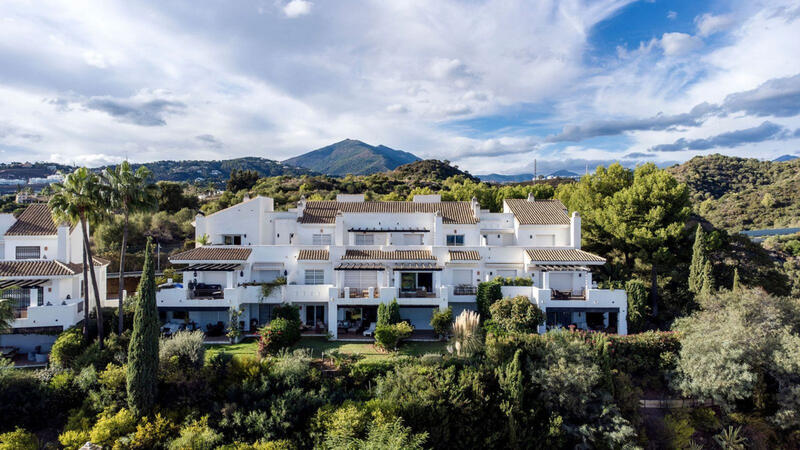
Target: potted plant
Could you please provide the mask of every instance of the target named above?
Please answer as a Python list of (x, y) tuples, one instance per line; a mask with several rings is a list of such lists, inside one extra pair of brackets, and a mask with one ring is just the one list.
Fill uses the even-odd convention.
[(236, 344), (242, 341), (243, 333), (242, 328), (239, 319), (243, 313), (242, 309), (231, 308), (229, 311), (229, 316), (230, 320), (229, 331), (227, 335), (231, 344)]

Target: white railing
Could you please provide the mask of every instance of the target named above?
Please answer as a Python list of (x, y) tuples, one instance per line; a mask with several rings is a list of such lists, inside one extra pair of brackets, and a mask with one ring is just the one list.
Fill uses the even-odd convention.
[[(16, 328), (23, 327), (38, 327), (63, 326), (65, 329), (79, 322), (82, 318), (82, 308), (79, 312), (79, 304), (83, 303), (81, 299), (71, 299), (69, 300), (61, 300), (56, 303), (50, 305), (30, 306), (27, 309), (27, 317), (15, 320), (11, 326)], [(67, 304), (60, 304), (65, 301)]]
[(328, 302), (332, 296), (331, 292), (333, 285), (288, 285), (284, 287), (284, 301), (315, 301)]
[(201, 309), (204, 307), (210, 307), (231, 306), (233, 300), (229, 289), (225, 289), (223, 298), (219, 299), (192, 299), (188, 298), (188, 292), (186, 289), (175, 288), (171, 289), (162, 289), (156, 293), (156, 298), (157, 306), (162, 307), (195, 307)]

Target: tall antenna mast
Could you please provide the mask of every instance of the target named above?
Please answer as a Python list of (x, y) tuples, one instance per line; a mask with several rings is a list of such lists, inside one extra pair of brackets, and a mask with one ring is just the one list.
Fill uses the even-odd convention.
[(537, 159), (534, 159), (534, 175), (533, 180), (535, 183), (538, 179), (537, 163)]

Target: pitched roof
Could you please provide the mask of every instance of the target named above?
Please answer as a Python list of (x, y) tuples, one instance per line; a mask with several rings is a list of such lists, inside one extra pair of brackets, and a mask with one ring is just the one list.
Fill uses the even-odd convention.
[(570, 219), (567, 214), (565, 206), (558, 200), (541, 200), (529, 201), (525, 199), (505, 199), (504, 201), (521, 225), (541, 225), (564, 224), (570, 224)]
[(17, 219), (15, 223), (6, 231), (5, 235), (10, 236), (19, 235), (23, 236), (40, 235), (57, 235), (57, 228), (52, 218), (51, 210), (47, 204), (43, 203), (36, 203), (28, 206)]
[(82, 264), (73, 264), (63, 263), (53, 260), (6, 260), (0, 262), (0, 277), (36, 277), (59, 276), (69, 276), (79, 274), (82, 270)]
[(374, 250), (346, 250), (345, 255), (342, 256), (341, 260), (435, 260), (430, 251), (426, 250), (394, 250), (390, 251)]
[(599, 263), (603, 263), (606, 261), (603, 257), (578, 249), (563, 249), (551, 248), (549, 249), (527, 249), (526, 252), (531, 261), (536, 262), (548, 262), (557, 263), (561, 262), (568, 263), (582, 263), (586, 264)]
[(303, 249), (299, 251), (298, 260), (329, 260), (329, 250), (321, 250)]
[(451, 261), (468, 261), (481, 260), (481, 256), (477, 250), (449, 250), (449, 256)]
[(398, 201), (378, 202), (349, 202), (327, 201), (308, 201), (303, 211), (303, 215), (297, 220), (301, 223), (334, 223), (337, 212), (350, 213), (434, 213), (438, 210), (442, 215), (444, 224), (473, 224), (477, 222), (472, 209), (470, 202), (434, 202), (430, 203)]
[(180, 253), (173, 255), (169, 258), (172, 261), (244, 261), (251, 255), (251, 248), (235, 247), (202, 246)]

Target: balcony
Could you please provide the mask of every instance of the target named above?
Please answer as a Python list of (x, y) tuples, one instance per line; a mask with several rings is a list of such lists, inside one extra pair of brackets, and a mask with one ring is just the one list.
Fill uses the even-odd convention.
[(436, 298), (438, 295), (434, 292), (430, 292), (426, 290), (422, 289), (417, 289), (419, 290), (409, 291), (401, 290), (399, 294), (399, 298)]
[(24, 309), (19, 309), (15, 311), (15, 321), (11, 324), (14, 328), (63, 326), (65, 329), (77, 323), (82, 319), (83, 307), (83, 301), (80, 299), (65, 299), (60, 301), (53, 301), (52, 304), (47, 304), (36, 306), (30, 306)]
[(453, 296), (475, 296), (477, 293), (477, 286), (467, 285), (458, 285), (453, 287)]
[(365, 299), (380, 298), (380, 288), (376, 286), (372, 287), (365, 288), (357, 288), (345, 287), (344, 289), (340, 290), (340, 294), (339, 298), (363, 298)]

